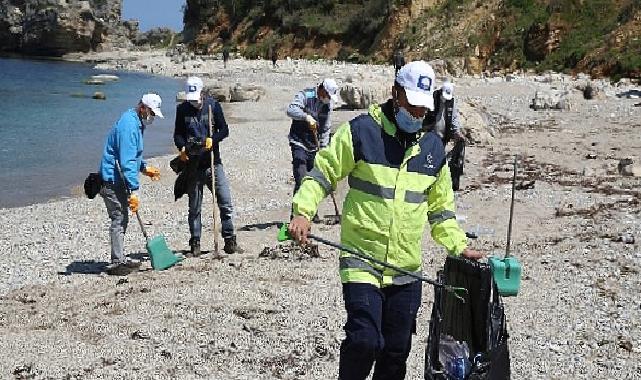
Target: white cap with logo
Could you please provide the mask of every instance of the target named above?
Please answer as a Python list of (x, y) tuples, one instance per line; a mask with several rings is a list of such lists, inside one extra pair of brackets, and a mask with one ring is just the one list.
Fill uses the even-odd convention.
[(424, 61), (413, 61), (403, 66), (398, 72), (396, 76), (396, 82), (404, 88), (408, 101), (412, 106), (425, 107), (431, 110), (435, 109), (433, 95), (435, 78), (435, 74), (431, 66)]
[(161, 118), (165, 118), (164, 117), (160, 109), (162, 101), (160, 96), (156, 94), (152, 93), (147, 93), (141, 98), (141, 102), (152, 110), (155, 115)]
[(188, 77), (185, 86), (185, 98), (187, 101), (196, 100), (200, 100), (201, 92), (203, 88), (203, 82), (200, 78), (196, 77)]
[(339, 88), (335, 80), (330, 78), (325, 78), (321, 84), (325, 90), (326, 91), (327, 91), (330, 96), (333, 102), (339, 102), (338, 91)]
[(451, 100), (453, 98), (454, 84), (446, 80), (441, 87), (442, 91), (442, 95), (443, 99), (447, 100)]

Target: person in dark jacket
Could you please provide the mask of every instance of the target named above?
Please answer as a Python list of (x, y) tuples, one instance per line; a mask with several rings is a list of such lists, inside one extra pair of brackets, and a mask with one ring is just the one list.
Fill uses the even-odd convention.
[(433, 131), (437, 133), (445, 146), (451, 141), (453, 141), (453, 148), (448, 154), (448, 163), (452, 176), (452, 183), (454, 191), (458, 191), (460, 187), (460, 178), (463, 174), (463, 169), (465, 158), (465, 151), (466, 139), (463, 133), (461, 123), (459, 116), (457, 101), (454, 97), (454, 85), (449, 81), (445, 81), (440, 89), (434, 91), (434, 102), (435, 106), (433, 110), (427, 112), (423, 122), (424, 131)]
[(393, 57), (393, 63), (395, 70), (395, 77), (400, 69), (400, 68), (404, 66), (405, 65), (405, 61), (404, 56), (402, 50), (398, 49), (394, 52)]
[[(288, 136), (292, 154), (293, 175), (295, 180), (294, 194), (299, 189), (302, 179), (313, 167), (316, 152), (329, 144), (330, 136), (332, 103), (338, 101), (338, 86), (334, 79), (327, 78), (316, 87), (307, 88), (297, 93), (287, 109), (287, 114), (292, 120), (290, 131)], [(319, 218), (315, 215), (314, 222), (320, 222)]]
[[(189, 242), (190, 248), (189, 256), (197, 256), (201, 255), (200, 244), (202, 226), (201, 221), (201, 213), (203, 198), (203, 185), (207, 185), (211, 192), (212, 179), (210, 151), (213, 149), (214, 156), (216, 200), (219, 209), (222, 228), (222, 236), (224, 240), (224, 252), (230, 254), (243, 252), (237, 243), (232, 217), (233, 209), (230, 187), (226, 177), (221, 159), (219, 147), (220, 142), (228, 136), (229, 130), (220, 104), (203, 92), (203, 81), (197, 77), (189, 77), (186, 82), (185, 93), (185, 101), (177, 106), (175, 125), (174, 140), (176, 146), (180, 152), (180, 160), (186, 164), (186, 170), (192, 173), (187, 184), (187, 192), (189, 200), (189, 209), (188, 220), (191, 238)], [(213, 120), (213, 134), (209, 135), (209, 108), (211, 108)]]

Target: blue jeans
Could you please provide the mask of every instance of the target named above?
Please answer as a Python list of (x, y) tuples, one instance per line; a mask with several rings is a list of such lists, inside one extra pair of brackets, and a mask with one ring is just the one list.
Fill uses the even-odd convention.
[[(211, 169), (199, 169), (197, 179), (189, 190), (188, 188), (189, 208), (188, 220), (191, 236), (190, 243), (194, 241), (200, 241), (202, 228), (201, 213), (203, 198), (203, 186), (205, 183), (211, 192)], [(233, 222), (232, 218), (233, 210), (230, 187), (225, 175), (223, 165), (221, 164), (215, 164), (215, 171), (216, 198), (219, 211), (222, 228), (222, 237), (225, 239), (230, 238), (235, 236)]]
[(406, 285), (384, 287), (380, 289), (370, 284), (358, 283), (343, 283), (343, 296), (347, 313), (347, 321), (344, 327), (346, 337), (340, 349), (339, 380), (363, 380), (367, 378), (375, 361), (373, 380), (403, 380), (406, 373), (406, 363), (411, 347), (411, 336), (415, 331), (415, 321), (421, 301), (422, 283), (417, 281)]

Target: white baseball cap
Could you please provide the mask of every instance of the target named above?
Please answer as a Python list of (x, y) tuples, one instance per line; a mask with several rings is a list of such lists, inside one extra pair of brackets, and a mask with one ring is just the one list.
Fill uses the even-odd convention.
[(200, 78), (196, 77), (188, 77), (185, 84), (185, 98), (187, 101), (196, 100), (200, 100), (201, 92), (203, 88), (203, 82)]
[(427, 63), (423, 61), (413, 61), (403, 66), (398, 72), (396, 76), (396, 82), (404, 88), (409, 103), (413, 106), (425, 107), (431, 110), (434, 110), (434, 103), (433, 94), (435, 78), (435, 74), (431, 66)]
[(323, 87), (331, 97), (332, 101), (336, 102), (339, 100), (338, 95), (338, 90), (339, 88), (335, 80), (330, 78), (327, 78), (323, 80), (322, 85)]
[(152, 110), (155, 115), (161, 118), (165, 118), (164, 117), (160, 109), (162, 101), (160, 96), (156, 94), (152, 93), (147, 93), (141, 98), (141, 102)]
[(454, 86), (452, 82), (447, 81), (445, 82), (444, 82), (441, 88), (442, 89), (442, 93), (443, 99), (447, 100), (451, 100), (453, 97)]

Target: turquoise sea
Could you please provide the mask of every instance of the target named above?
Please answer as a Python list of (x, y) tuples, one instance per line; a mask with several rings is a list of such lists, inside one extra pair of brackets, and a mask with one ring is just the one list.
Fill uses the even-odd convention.
[[(162, 110), (166, 119), (156, 118), (153, 125), (144, 131), (145, 157), (167, 154), (173, 151), (173, 129), (175, 113), (175, 95), (181, 88), (182, 82), (176, 79), (136, 73), (97, 71), (90, 65), (62, 62), (0, 58), (0, 208), (22, 206), (71, 195), (72, 189), (82, 184), (87, 173), (98, 170), (103, 145), (108, 131), (126, 109), (134, 107), (144, 92), (157, 92), (163, 99)], [(102, 85), (86, 85), (83, 80), (100, 73), (116, 74), (120, 80)], [(107, 100), (95, 100), (90, 97), (96, 91), (104, 92)]]

